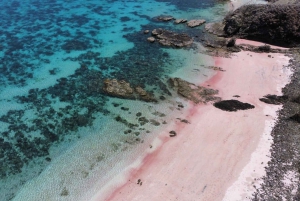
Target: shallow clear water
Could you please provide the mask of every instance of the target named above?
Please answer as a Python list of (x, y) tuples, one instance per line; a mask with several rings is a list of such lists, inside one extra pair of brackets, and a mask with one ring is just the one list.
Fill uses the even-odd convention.
[[(1, 1), (0, 50), (0, 188), (1, 200), (88, 200), (101, 186), (101, 182), (108, 182), (112, 175), (124, 168), (135, 150), (146, 145), (141, 143), (153, 138), (167, 117), (181, 112), (175, 108), (181, 100), (168, 92), (167, 79), (173, 75), (199, 82), (206, 79), (213, 73), (202, 66), (210, 63), (207, 58), (197, 52), (197, 45), (192, 49), (174, 49), (148, 43), (146, 39), (150, 36), (143, 33), (145, 29), (163, 28), (186, 33), (201, 40), (203, 27), (190, 29), (183, 25), (175, 25), (171, 22), (157, 22), (153, 18), (160, 15), (171, 15), (176, 18), (205, 19), (209, 22), (220, 20), (226, 11), (224, 6), (213, 1), (201, 1), (191, 0), (179, 2), (174, 0), (135, 0), (129, 1), (107, 0), (71, 1), (53, 0)], [(110, 97), (102, 89), (105, 78), (125, 79), (133, 86), (141, 86), (153, 93), (159, 103), (150, 103), (137, 100), (128, 100)], [(133, 124), (139, 124), (137, 112), (142, 112), (142, 117), (160, 122), (160, 126), (152, 122), (133, 128), (128, 128), (128, 124), (116, 120), (118, 116)], [(193, 76), (196, 68), (197, 78)], [(123, 133), (131, 129), (131, 133)]]

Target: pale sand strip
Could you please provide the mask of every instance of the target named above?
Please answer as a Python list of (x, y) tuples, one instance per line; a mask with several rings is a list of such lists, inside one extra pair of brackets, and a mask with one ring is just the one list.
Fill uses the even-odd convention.
[[(133, 200), (158, 201), (164, 200), (199, 201), (213, 201), (222, 200), (227, 190), (238, 178), (243, 169), (251, 159), (251, 155), (257, 147), (260, 140), (267, 131), (265, 121), (271, 121), (272, 117), (265, 115), (266, 104), (257, 99), (267, 94), (280, 94), (279, 88), (288, 82), (289, 71), (285, 72), (283, 65), (287, 65), (289, 58), (279, 54), (271, 54), (273, 58), (269, 58), (267, 54), (261, 54), (249, 52), (239, 52), (231, 58), (215, 58), (215, 65), (223, 68), (227, 72), (220, 72), (205, 84), (220, 90), (220, 96), (224, 99), (231, 99), (235, 95), (241, 96), (238, 100), (255, 105), (255, 109), (235, 112), (225, 112), (216, 108), (209, 104), (205, 105), (191, 106), (185, 115), (180, 117), (190, 120), (191, 124), (184, 124), (176, 121), (171, 128), (179, 134), (173, 138), (168, 137), (169, 130), (162, 132), (159, 136), (156, 150), (146, 155), (142, 162), (136, 163), (136, 166), (125, 172), (119, 182), (108, 185), (106, 189), (110, 189), (108, 195), (103, 191), (95, 196), (93, 200), (135, 201)], [(266, 162), (263, 153), (256, 156), (257, 163)], [(136, 184), (140, 178), (142, 185)], [(251, 169), (245, 175), (253, 173)], [(114, 193), (110, 190), (113, 185)], [(232, 198), (236, 195), (233, 191)], [(226, 195), (229, 200), (231, 195)], [(272, 111), (276, 110), (275, 106)]]
[(285, 50), (287, 50), (290, 48), (278, 47), (280, 46), (271, 45), (261, 42), (248, 40), (244, 39), (236, 39), (236, 43), (234, 44), (239, 45), (246, 45), (257, 46), (255, 47), (259, 46), (268, 45), (272, 48), (275, 49)]

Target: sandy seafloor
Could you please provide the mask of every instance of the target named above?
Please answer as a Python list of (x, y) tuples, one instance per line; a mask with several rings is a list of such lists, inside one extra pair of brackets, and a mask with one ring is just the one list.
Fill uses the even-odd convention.
[[(204, 47), (196, 41), (192, 48), (174, 49), (148, 43), (147, 38), (143, 31), (160, 27), (186, 33), (198, 38), (203, 37), (203, 27), (191, 29), (183, 25), (175, 25), (171, 22), (164, 23), (153, 20), (155, 16), (171, 14), (174, 18), (205, 19), (209, 22), (219, 21), (231, 8), (227, 4), (210, 1), (187, 0), (182, 3), (170, 0), (160, 1), (143, 0), (127, 1), (45, 1), (1, 1), (0, 52), (0, 95), (0, 152), (0, 200), (44, 201), (68, 200), (77, 201), (88, 200), (163, 200), (158, 196), (165, 194), (164, 200), (196, 200), (200, 200), (198, 193), (191, 193), (193, 197), (184, 197), (189, 191), (178, 192), (193, 187), (195, 191), (211, 192), (205, 181), (215, 181), (218, 176), (213, 168), (221, 169), (233, 167), (220, 165), (219, 158), (210, 158), (208, 150), (213, 150), (211, 154), (226, 153), (221, 149), (211, 149), (220, 145), (217, 138), (212, 137), (209, 144), (202, 136), (184, 138), (184, 134), (195, 133), (195, 129), (203, 128), (203, 134), (211, 132), (215, 122), (208, 120), (216, 115), (211, 104), (207, 105), (197, 106), (180, 97), (172, 90), (170, 96), (164, 87), (170, 77), (179, 77), (198, 85), (208, 84), (220, 91), (220, 97), (230, 95), (222, 92), (226, 87), (214, 85), (212, 81), (221, 74), (206, 67), (221, 65), (224, 69), (233, 64), (226, 60), (220, 63), (218, 59), (202, 54)], [(249, 149), (245, 150), (246, 156), (229, 175), (216, 185), (219, 190), (216, 196), (210, 195), (211, 200), (222, 200), (227, 188), (237, 180), (242, 170), (250, 160), (251, 154), (262, 141), (261, 136), (274, 123), (276, 106), (272, 109), (262, 106), (257, 112), (267, 113), (272, 117), (256, 122), (261, 130), (257, 132)], [(103, 93), (103, 81), (107, 78), (123, 79), (128, 81), (134, 86), (142, 86), (153, 93), (159, 103), (149, 103), (136, 100), (128, 100), (110, 97)], [(288, 82), (289, 71), (283, 73), (281, 66), (286, 65), (286, 58), (267, 65), (273, 65), (274, 78), (266, 81), (270, 83), (279, 79), (279, 85), (270, 89), (270, 93), (279, 93), (283, 83)], [(176, 180), (181, 184), (165, 191), (158, 185), (163, 178), (172, 183)], [(183, 132), (168, 144), (163, 143), (169, 140), (168, 132), (177, 128)], [(195, 171), (180, 172), (181, 164), (191, 164)], [(139, 126), (129, 128), (127, 124), (116, 121), (117, 116)], [(138, 179), (142, 179), (144, 189), (132, 189)], [(190, 118), (191, 124), (183, 125), (179, 123), (177, 118)], [(193, 152), (198, 145), (202, 154), (188, 155), (189, 146)], [(152, 177), (148, 182), (155, 192), (147, 191), (147, 180), (138, 176)], [(154, 121), (140, 125), (139, 116)], [(113, 197), (123, 188), (129, 190), (118, 198)], [(230, 115), (218, 110), (220, 121)], [(206, 158), (214, 166), (204, 166)], [(201, 112), (206, 112), (207, 118), (201, 120)], [(236, 183), (228, 192), (233, 191), (240, 183)], [(201, 140), (199, 144), (194, 144), (192, 140)], [(173, 160), (169, 159), (173, 154), (178, 154)], [(246, 111), (235, 115), (248, 115)], [(192, 143), (183, 145), (180, 140)], [(175, 150), (187, 150), (180, 154)], [(282, 81), (277, 77), (282, 72)], [(146, 165), (147, 157), (152, 159)], [(147, 196), (156, 193), (158, 197)], [(255, 115), (250, 122), (257, 120)], [(185, 174), (188, 179), (181, 180)], [(268, 59), (266, 54), (262, 61)], [(217, 177), (209, 178), (210, 174)], [(233, 140), (232, 143), (241, 143)]]

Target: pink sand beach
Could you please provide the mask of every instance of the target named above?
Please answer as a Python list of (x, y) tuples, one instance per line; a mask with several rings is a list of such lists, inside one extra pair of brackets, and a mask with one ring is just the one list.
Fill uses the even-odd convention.
[[(256, 53), (244, 51), (234, 54), (229, 58), (214, 57), (215, 65), (225, 70), (218, 73), (202, 85), (208, 87), (219, 90), (219, 95), (223, 100), (234, 99), (254, 105), (255, 109), (228, 112), (215, 108), (212, 103), (199, 105), (191, 104), (180, 118), (189, 120), (190, 124), (174, 121), (165, 130), (160, 133), (153, 143), (153, 147), (145, 150), (143, 159), (122, 172), (122, 178), (116, 176), (115, 180), (105, 186), (92, 200), (99, 201), (133, 201), (137, 200), (150, 201), (174, 200), (187, 201), (198, 201), (245, 200), (253, 191), (253, 182), (264, 174), (264, 167), (268, 161), (269, 146), (272, 141), (270, 133), (276, 119), (276, 110), (280, 109), (280, 106), (268, 105), (258, 100), (266, 94), (280, 95), (283, 87), (288, 83), (291, 71), (287, 68), (289, 57), (276, 53)], [(177, 137), (169, 137), (170, 130), (176, 131)]]

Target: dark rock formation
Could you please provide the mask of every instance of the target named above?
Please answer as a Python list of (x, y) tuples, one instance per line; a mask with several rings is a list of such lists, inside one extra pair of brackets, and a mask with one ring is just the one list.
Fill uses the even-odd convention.
[(253, 109), (254, 107), (253, 105), (246, 103), (241, 102), (237, 100), (222, 100), (224, 101), (220, 101), (213, 104), (215, 107), (225, 111), (229, 111), (229, 112), (241, 110)]
[(157, 38), (157, 41), (161, 44), (165, 46), (182, 47), (191, 45), (193, 43), (193, 39), (189, 36), (186, 34), (178, 33), (174, 33), (174, 32), (162, 29), (155, 29), (152, 31), (152, 35)]
[(119, 80), (113, 79), (107, 79), (105, 80), (104, 81), (104, 86), (103, 88), (104, 92), (111, 96), (116, 97), (127, 99), (139, 99), (148, 102), (157, 102), (157, 100), (149, 93), (142, 88), (143, 87), (138, 86), (134, 88), (129, 85), (131, 84), (123, 80), (117, 81)]
[(288, 99), (288, 97), (286, 96), (269, 95), (267, 95), (265, 96), (263, 97), (265, 98), (260, 98), (259, 100), (268, 104), (272, 104), (279, 105), (285, 103)]
[(220, 98), (215, 96), (218, 92), (217, 90), (209, 89), (204, 87), (198, 86), (195, 85), (179, 78), (170, 78), (169, 82), (171, 86), (172, 87), (176, 90), (178, 94), (194, 102), (195, 103), (206, 103), (210, 101), (218, 101), (221, 99)]
[(276, 5), (272, 4), (270, 5), (249, 5), (243, 6), (234, 11), (234, 12), (227, 15), (224, 20), (225, 25), (224, 30), (227, 36), (233, 36), (266, 42), (267, 43), (285, 46), (294, 46), (300, 43), (300, 4), (292, 5)]

